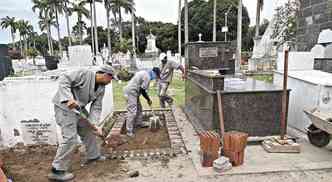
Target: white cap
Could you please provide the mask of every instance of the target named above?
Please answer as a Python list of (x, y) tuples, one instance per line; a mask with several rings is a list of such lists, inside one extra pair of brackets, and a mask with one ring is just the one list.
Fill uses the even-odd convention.
[(111, 65), (107, 64), (104, 64), (100, 66), (98, 70), (99, 71), (109, 74), (111, 74), (115, 80), (118, 80), (117, 76), (115, 72), (115, 71)]
[(168, 56), (164, 53), (161, 53), (159, 57), (159, 59), (160, 61), (164, 59), (164, 58)]

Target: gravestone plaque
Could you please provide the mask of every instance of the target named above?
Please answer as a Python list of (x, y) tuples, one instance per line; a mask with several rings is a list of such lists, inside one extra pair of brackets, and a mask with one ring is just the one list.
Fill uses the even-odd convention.
[(56, 130), (55, 126), (50, 123), (43, 123), (36, 119), (31, 119), (33, 120), (25, 120), (21, 121), (22, 136), (25, 144), (49, 144), (54, 145), (57, 143)]
[(205, 48), (200, 48), (199, 51), (199, 56), (202, 57), (217, 57), (218, 55), (218, 48), (216, 47), (207, 47)]

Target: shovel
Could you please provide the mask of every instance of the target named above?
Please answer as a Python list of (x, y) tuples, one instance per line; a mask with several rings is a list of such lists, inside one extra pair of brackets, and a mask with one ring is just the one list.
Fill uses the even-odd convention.
[[(90, 119), (89, 121), (88, 117), (81, 108), (78, 107), (71, 110), (78, 115), (83, 119), (79, 121), (82, 122), (82, 121), (86, 123), (84, 124), (87, 124), (89, 128), (90, 128), (95, 131), (96, 129), (95, 125), (91, 124)], [(102, 147), (103, 146), (106, 144), (108, 144), (108, 141), (104, 139), (106, 139), (105, 136), (101, 135), (100, 137), (98, 134), (98, 138), (99, 136), (103, 141)], [(101, 122), (98, 126), (102, 126), (103, 125), (105, 121)]]
[(150, 107), (150, 108), (152, 112), (152, 117), (148, 120), (150, 120), (150, 130), (153, 132), (155, 132), (160, 129), (160, 118), (156, 116), (154, 111), (152, 107)]

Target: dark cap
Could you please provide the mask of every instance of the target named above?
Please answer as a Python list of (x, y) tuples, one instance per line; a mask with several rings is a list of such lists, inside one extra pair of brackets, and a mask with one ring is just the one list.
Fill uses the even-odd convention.
[(160, 72), (161, 72), (159, 68), (157, 67), (153, 67), (152, 71), (156, 74), (159, 79), (160, 77)]

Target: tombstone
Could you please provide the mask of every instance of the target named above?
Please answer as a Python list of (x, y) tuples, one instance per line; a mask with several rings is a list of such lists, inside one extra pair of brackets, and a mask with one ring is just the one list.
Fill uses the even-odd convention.
[(172, 56), (171, 51), (169, 49), (166, 53), (168, 59), (170, 59)]
[(325, 48), (325, 47), (319, 44), (317, 44), (310, 50), (312, 51), (310, 51), (314, 58), (324, 58)]
[(330, 44), (326, 46), (324, 52), (324, 58), (332, 58), (332, 44)]
[(76, 45), (78, 46), (74, 46), (68, 47), (69, 57), (70, 57), (70, 61), (68, 65), (69, 66), (80, 66), (78, 67), (85, 66), (91, 66), (92, 64), (92, 60), (93, 56), (91, 51), (91, 47), (88, 45)]
[(49, 144), (53, 145), (57, 144), (57, 132), (55, 123), (52, 123), (42, 122), (37, 119), (34, 119), (30, 120), (22, 120), (21, 123), (22, 139), (23, 137), (24, 144)]
[(321, 31), (319, 35), (317, 43), (319, 44), (323, 44), (332, 43), (332, 33), (331, 29), (325, 29)]
[(150, 30), (150, 34), (146, 37), (147, 41), (147, 47), (145, 51), (145, 54), (149, 55), (153, 55), (157, 56), (159, 51), (159, 50), (156, 46), (156, 36), (154, 36), (151, 32)]
[[(1, 134), (3, 139), (1, 143), (7, 147), (12, 146), (19, 142), (23, 142), (25, 144), (32, 144), (43, 143), (56, 144), (57, 141), (61, 141), (61, 133), (59, 128), (57, 128), (54, 115), (54, 107), (52, 100), (58, 88), (58, 80), (54, 80), (54, 76), (31, 76), (25, 77), (6, 78), (0, 86), (0, 126)], [(113, 98), (112, 85), (110, 84), (105, 87), (105, 94), (103, 100), (103, 106), (99, 123), (100, 122), (110, 115), (113, 109)], [(18, 129), (20, 136), (14, 136), (14, 129)], [(59, 76), (60, 72), (56, 74)]]
[(224, 125), (225, 131), (235, 130), (249, 133), (250, 136), (268, 136), (280, 134), (280, 122), (278, 118), (281, 112), (281, 103), (282, 89), (261, 81), (257, 81), (250, 78), (246, 79), (238, 78), (242, 75), (234, 74), (235, 66), (233, 56), (236, 47), (229, 42), (191, 42), (185, 45), (188, 53), (188, 59), (186, 59), (187, 78), (185, 84), (185, 105), (184, 110), (196, 129), (202, 131), (219, 130), (220, 119), (218, 114), (219, 106), (217, 93), (220, 93), (222, 98), (220, 101), (223, 107), (224, 117)]

